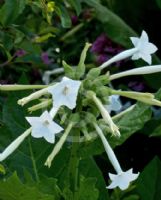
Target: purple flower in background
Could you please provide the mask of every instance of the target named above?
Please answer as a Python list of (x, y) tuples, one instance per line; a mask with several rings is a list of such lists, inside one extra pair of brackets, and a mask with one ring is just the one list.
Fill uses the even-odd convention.
[(72, 15), (71, 17), (72, 25), (76, 25), (78, 22), (78, 17), (76, 15)]
[(52, 63), (52, 60), (49, 59), (49, 56), (47, 52), (42, 52), (41, 57), (42, 60), (44, 64), (48, 65)]
[(134, 90), (140, 92), (144, 90), (145, 86), (142, 82), (132, 81), (130, 83), (129, 81), (128, 87), (129, 87)]
[(98, 54), (103, 53), (105, 48), (107, 44), (109, 44), (110, 41), (109, 40), (105, 34), (101, 34), (98, 38), (97, 37), (93, 44), (91, 48), (91, 52)]
[(106, 55), (108, 54), (101, 54), (96, 57), (96, 62), (99, 64), (101, 64), (108, 60), (110, 58)]
[[(101, 64), (106, 61), (112, 57), (116, 54), (120, 53), (122, 50), (122, 48), (121, 47), (110, 40), (104, 32), (103, 34), (102, 34), (98, 37), (96, 39), (93, 43), (92, 47), (91, 48), (91, 52), (95, 54), (96, 56), (96, 62), (99, 64)], [(115, 64), (117, 65), (115, 66), (120, 66), (120, 62)]]
[(24, 50), (22, 49), (20, 49), (15, 52), (15, 56), (20, 57), (22, 57), (28, 53)]

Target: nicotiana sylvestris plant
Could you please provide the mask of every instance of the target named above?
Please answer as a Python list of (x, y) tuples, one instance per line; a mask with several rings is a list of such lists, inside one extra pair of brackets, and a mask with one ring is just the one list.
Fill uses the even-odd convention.
[[(104, 74), (103, 68), (104, 69), (114, 62), (130, 57), (134, 60), (141, 58), (151, 65), (151, 54), (155, 52), (157, 48), (154, 44), (150, 43), (147, 35), (144, 30), (140, 38), (132, 37), (131, 40), (135, 48), (123, 51), (98, 67), (87, 70), (85, 64), (86, 53), (91, 45), (87, 42), (83, 50), (77, 67), (71, 67), (63, 60), (63, 68), (57, 72), (65, 73), (60, 82), (52, 83), (49, 85), (0, 85), (0, 91), (7, 91), (33, 89), (38, 89), (37, 91), (32, 93), (28, 96), (17, 101), (22, 107), (33, 100), (40, 100), (44, 97), (43, 101), (27, 109), (31, 112), (38, 110), (43, 110), (43, 113), (39, 116), (25, 116), (30, 126), (27, 130), (10, 144), (0, 155), (0, 161), (4, 160), (17, 149), (22, 142), (30, 135), (35, 138), (43, 138), (48, 142), (54, 144), (53, 150), (44, 162), (46, 166), (50, 167), (56, 155), (58, 154), (66, 140), (77, 143), (77, 149), (79, 146), (80, 142), (93, 141), (93, 131), (100, 138), (104, 147), (108, 157), (116, 172), (116, 174), (108, 173), (112, 183), (106, 188), (111, 189), (118, 187), (122, 190), (127, 189), (130, 183), (138, 178), (139, 173), (133, 173), (132, 169), (125, 171), (123, 171), (119, 162), (117, 159), (115, 154), (105, 136), (101, 124), (101, 120), (107, 126), (108, 132), (112, 134), (113, 137), (122, 137), (118, 125), (114, 123), (113, 119), (110, 114), (112, 110), (118, 112), (122, 106), (119, 100), (119, 96), (121, 96), (136, 100), (150, 105), (161, 106), (161, 102), (155, 98), (153, 94), (129, 91), (116, 90), (110, 87), (111, 81), (126, 76), (148, 74), (161, 72), (161, 65), (146, 66), (110, 75), (110, 72)], [(135, 109), (134, 104), (131, 107), (118, 114), (120, 116)], [(59, 139), (55, 145), (55, 135), (59, 136)], [(61, 122), (58, 121), (58, 116), (61, 116)]]

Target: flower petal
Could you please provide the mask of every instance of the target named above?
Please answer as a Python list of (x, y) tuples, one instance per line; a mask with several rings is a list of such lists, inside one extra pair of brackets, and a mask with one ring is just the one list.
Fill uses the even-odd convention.
[(134, 46), (137, 46), (139, 41), (139, 38), (135, 37), (130, 37), (131, 40)]
[(150, 66), (152, 62), (152, 58), (150, 54), (143, 54), (142, 52), (141, 57), (144, 61), (146, 61)]

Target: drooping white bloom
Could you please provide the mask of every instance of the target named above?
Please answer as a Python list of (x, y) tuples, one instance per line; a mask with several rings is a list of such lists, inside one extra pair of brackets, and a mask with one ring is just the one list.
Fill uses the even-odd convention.
[(109, 113), (112, 111), (115, 111), (116, 112), (121, 110), (122, 106), (119, 96), (120, 95), (113, 95), (109, 96), (109, 104), (104, 106), (106, 107), (106, 108)]
[(53, 121), (52, 118), (48, 112), (49, 111), (45, 111), (40, 117), (26, 117), (27, 121), (29, 122), (32, 127), (32, 131), (31, 135), (36, 138), (43, 138), (50, 143), (54, 143), (55, 141), (55, 135), (63, 130), (63, 128)]
[(107, 67), (111, 64), (122, 60), (132, 56), (132, 59), (135, 60), (142, 58), (145, 61), (149, 64), (151, 64), (151, 54), (155, 53), (157, 51), (157, 47), (153, 44), (149, 42), (149, 39), (147, 33), (144, 31), (143, 31), (140, 38), (136, 37), (132, 37), (130, 38), (134, 46), (134, 48), (129, 49), (122, 52), (113, 57), (105, 62), (101, 65), (98, 67), (101, 69), (103, 69)]
[(30, 128), (27, 130), (21, 135), (14, 140), (1, 154), (0, 152), (0, 161), (1, 161), (5, 160), (8, 156), (14, 152), (25, 139), (31, 132), (31, 128)]
[(66, 77), (63, 77), (62, 81), (60, 83), (56, 83), (55, 85), (48, 87), (48, 92), (52, 95), (54, 103), (53, 102), (54, 107), (58, 108), (63, 105), (68, 107), (70, 109), (74, 109), (76, 105), (76, 103), (79, 87), (80, 89), (81, 81), (73, 80)]
[(129, 171), (123, 172), (123, 171), (118, 174), (113, 174), (109, 173), (109, 176), (112, 182), (108, 187), (105, 188), (112, 189), (118, 187), (122, 190), (124, 190), (128, 188), (130, 183), (131, 182), (137, 179), (139, 175), (139, 173), (135, 174), (132, 171), (132, 169), (127, 170)]
[(114, 189), (112, 188), (118, 187), (122, 190), (123, 190), (127, 189), (130, 183), (131, 182), (137, 179), (139, 175), (139, 173), (135, 174), (131, 171), (133, 170), (131, 169), (125, 172), (122, 170), (120, 165), (113, 150), (106, 139), (102, 131), (98, 125), (96, 124), (94, 124), (94, 126), (98, 134), (101, 139), (104, 146), (106, 152), (110, 161), (114, 168), (117, 173), (116, 175), (114, 174), (109, 173), (109, 176), (112, 182), (107, 188), (110, 189)]
[(140, 38), (136, 37), (132, 37), (130, 38), (133, 44), (138, 50), (137, 52), (133, 54), (132, 58), (133, 60), (137, 60), (141, 58), (149, 64), (151, 64), (151, 59), (152, 61), (151, 54), (152, 54), (156, 52), (158, 48), (153, 44), (149, 42), (149, 39), (147, 33), (144, 31), (143, 30)]

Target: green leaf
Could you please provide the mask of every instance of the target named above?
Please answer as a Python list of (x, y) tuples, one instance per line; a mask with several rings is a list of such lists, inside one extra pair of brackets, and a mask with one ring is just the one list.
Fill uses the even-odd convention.
[(74, 68), (73, 68), (64, 61), (62, 63), (64, 68), (65, 74), (66, 76), (72, 79), (75, 79), (75, 72)]
[(84, 75), (85, 71), (85, 61), (87, 53), (88, 50), (91, 45), (92, 44), (86, 43), (84, 48), (81, 54), (79, 63), (76, 69), (76, 78), (79, 79)]
[(108, 190), (106, 188), (106, 184), (101, 171), (92, 157), (90, 158), (84, 159), (80, 161), (79, 170), (80, 170), (80, 174), (81, 174), (85, 177), (87, 178), (92, 177), (97, 179), (96, 186), (99, 190), (99, 199), (102, 200), (107, 200), (109, 199)]
[(130, 195), (127, 197), (123, 198), (123, 200), (139, 200), (140, 199), (138, 195)]
[(70, 28), (72, 24), (71, 21), (71, 19), (67, 10), (64, 6), (60, 5), (58, 10), (57, 8), (56, 11), (56, 12), (59, 16), (61, 20), (61, 23), (64, 28)]
[(0, 11), (0, 22), (5, 26), (9, 25), (10, 24), (14, 23), (14, 22), (23, 11), (25, 7), (26, 3), (26, 0), (6, 0), (4, 5), (2, 7)]
[(5, 168), (1, 163), (0, 166), (0, 174), (3, 174), (3, 176), (6, 172)]
[(83, 0), (83, 2), (94, 8), (96, 12), (96, 17), (104, 24), (104, 28), (111, 39), (116, 42), (123, 45), (124, 46), (129, 47), (130, 43), (129, 37), (133, 36), (137, 36), (136, 35), (135, 31), (124, 22), (121, 18), (111, 11), (106, 7), (94, 0), (87, 0), (89, 1)]
[(161, 0), (156, 0), (156, 2), (160, 9), (161, 9)]
[(18, 177), (16, 173), (14, 173), (10, 178), (0, 181), (0, 196), (1, 200), (27, 200), (32, 199), (37, 200), (35, 199), (44, 200), (59, 200), (57, 199), (59, 198), (55, 199), (53, 195), (49, 194), (44, 191), (38, 189), (40, 188), (36, 187), (36, 184), (32, 186), (30, 186), (27, 184), (22, 183)]
[(78, 192), (78, 199), (85, 200), (98, 200), (99, 194), (99, 192), (97, 188), (95, 187), (96, 183), (96, 179), (94, 178), (87, 178), (81, 177), (80, 182), (80, 186)]
[(160, 182), (161, 178), (161, 161), (158, 159), (160, 158), (155, 157), (145, 168), (144, 170), (139, 177), (137, 187), (137, 191), (140, 196), (140, 199), (143, 200), (157, 200), (161, 199), (161, 186)]
[(81, 5), (80, 0), (68, 0), (68, 1), (72, 6), (72, 7), (76, 8), (75, 9), (78, 16), (81, 12)]

